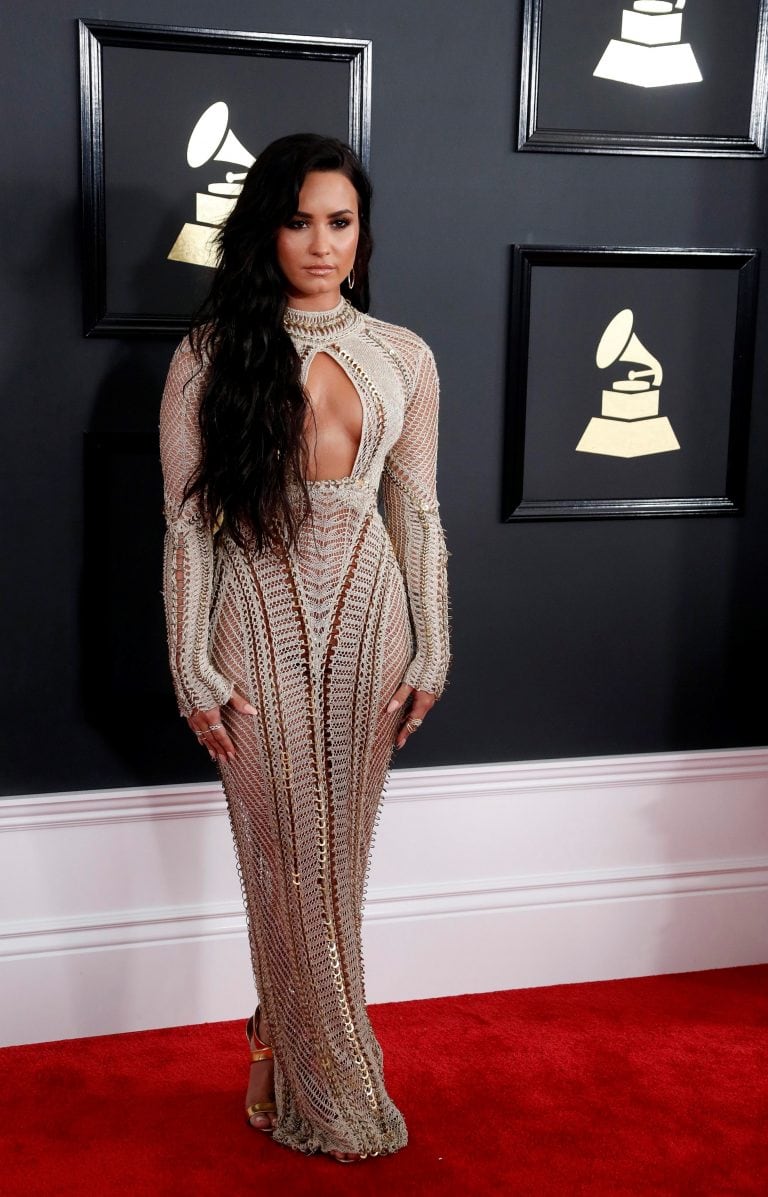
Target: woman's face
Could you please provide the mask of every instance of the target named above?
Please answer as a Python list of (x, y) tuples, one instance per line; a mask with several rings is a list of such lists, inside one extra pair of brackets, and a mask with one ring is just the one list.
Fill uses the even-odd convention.
[(307, 174), (300, 192), (298, 210), (286, 224), (278, 230), (276, 238), (277, 259), (286, 281), (286, 296), (291, 306), (312, 310), (324, 310), (336, 306), (340, 299), (340, 285), (353, 269), (359, 236), (358, 194), (350, 181), (341, 171), (314, 171)]

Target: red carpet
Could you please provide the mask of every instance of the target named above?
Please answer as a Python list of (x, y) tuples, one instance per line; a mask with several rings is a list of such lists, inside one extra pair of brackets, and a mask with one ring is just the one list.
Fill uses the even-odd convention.
[(387, 1084), (409, 1125), (410, 1145), (394, 1156), (343, 1166), (323, 1156), (304, 1157), (247, 1128), (242, 1111), (247, 1071), (245, 1035), (240, 1021), (10, 1048), (0, 1051), (3, 1101), (0, 1188), (5, 1197), (67, 1194), (238, 1197), (255, 1194), (347, 1194), (398, 1197), (464, 1194), (545, 1197), (652, 1195), (699, 1197), (768, 1194), (768, 964), (752, 967), (491, 993), (370, 1007), (372, 1020), (384, 1049)]

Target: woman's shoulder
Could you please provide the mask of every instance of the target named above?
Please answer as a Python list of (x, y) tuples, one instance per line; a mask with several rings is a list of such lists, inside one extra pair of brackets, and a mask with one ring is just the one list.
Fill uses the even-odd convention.
[(410, 328), (365, 314), (365, 327), (368, 335), (396, 364), (409, 391), (414, 387), (425, 362), (435, 363), (431, 348), (421, 336)]
[(174, 349), (168, 368), (163, 394), (162, 409), (167, 414), (175, 412), (184, 417), (188, 416), (192, 410), (198, 406), (208, 382), (211, 364), (205, 341), (199, 341), (193, 330), (184, 336)]
[(417, 362), (426, 353), (431, 353), (431, 349), (427, 343), (420, 335), (410, 328), (372, 316), (366, 313), (364, 319), (367, 331), (372, 335), (387, 343), (388, 348), (396, 352), (399, 351), (405, 356)]
[(210, 370), (212, 365), (206, 326), (202, 328), (190, 330), (176, 345), (169, 363), (167, 377), (167, 386), (181, 388), (185, 395), (189, 384), (195, 385), (198, 389), (205, 386), (210, 375)]
[(212, 325), (202, 325), (188, 331), (175, 347), (173, 353), (172, 361), (190, 357), (194, 358), (198, 364), (210, 361), (209, 347), (209, 340), (212, 329)]

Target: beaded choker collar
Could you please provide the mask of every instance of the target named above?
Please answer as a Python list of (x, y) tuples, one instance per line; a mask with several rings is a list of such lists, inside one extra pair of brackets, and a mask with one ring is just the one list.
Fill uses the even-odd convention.
[(329, 341), (357, 326), (362, 319), (362, 315), (343, 295), (338, 305), (334, 308), (323, 311), (310, 311), (287, 307), (284, 316), (284, 327), (293, 338), (307, 342)]

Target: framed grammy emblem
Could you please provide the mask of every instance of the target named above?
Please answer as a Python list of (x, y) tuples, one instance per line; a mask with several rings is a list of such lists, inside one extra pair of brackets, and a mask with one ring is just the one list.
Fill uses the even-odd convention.
[(688, 250), (656, 248), (569, 248), (519, 245), (513, 247), (503, 511), (503, 520), (738, 514), (743, 510), (756, 313), (758, 252), (754, 250)]
[(768, 0), (589, 0), (589, 4), (565, 0), (524, 0), (518, 149), (530, 151), (716, 156), (721, 157), (764, 157), (767, 151)]
[(90, 336), (182, 334), (195, 307), (207, 290), (214, 261), (213, 235), (236, 201), (247, 171), (262, 147), (279, 136), (302, 131), (322, 132), (349, 142), (367, 165), (369, 151), (371, 42), (79, 20), (83, 234), (84, 333)]

